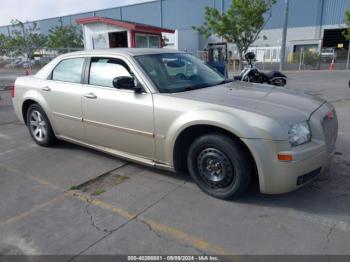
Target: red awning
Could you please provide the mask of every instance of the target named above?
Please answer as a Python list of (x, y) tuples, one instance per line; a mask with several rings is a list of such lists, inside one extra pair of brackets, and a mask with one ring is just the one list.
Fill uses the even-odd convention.
[(165, 33), (173, 33), (176, 31), (175, 30), (157, 27), (149, 25), (124, 21), (96, 16), (92, 17), (78, 19), (76, 21), (77, 24), (84, 24), (99, 23), (103, 23), (112, 25), (134, 31), (149, 33), (158, 33), (156, 34)]

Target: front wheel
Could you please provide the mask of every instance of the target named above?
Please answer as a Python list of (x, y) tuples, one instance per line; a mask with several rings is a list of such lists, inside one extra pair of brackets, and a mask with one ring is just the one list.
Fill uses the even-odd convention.
[(194, 141), (190, 147), (187, 159), (189, 169), (191, 176), (201, 190), (212, 196), (223, 199), (229, 199), (240, 195), (246, 191), (248, 187), (252, 173), (252, 165), (245, 149), (241, 144), (226, 136), (219, 134), (209, 134), (201, 137)]
[(43, 109), (37, 104), (32, 104), (29, 108), (27, 112), (27, 125), (31, 136), (36, 143), (41, 146), (49, 146), (53, 145), (56, 140), (55, 136), (48, 118), (45, 113)]

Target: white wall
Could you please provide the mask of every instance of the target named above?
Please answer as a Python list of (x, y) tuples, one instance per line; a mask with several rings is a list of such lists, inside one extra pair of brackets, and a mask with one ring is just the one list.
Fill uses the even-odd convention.
[[(113, 32), (127, 31), (125, 28), (122, 28), (115, 26), (103, 23), (92, 23), (94, 24), (89, 24), (83, 25), (84, 41), (84, 45), (85, 49), (93, 49), (93, 37), (98, 37), (105, 38), (106, 40), (106, 46), (103, 48), (109, 48), (109, 44), (108, 33)], [(130, 37), (130, 32), (128, 31), (128, 46), (130, 46), (131, 41)]]
[[(341, 25), (325, 25), (321, 27), (320, 26), (304, 27), (300, 27), (288, 28), (287, 33), (287, 49), (290, 53), (293, 49), (294, 45), (299, 45), (316, 44), (320, 47), (323, 37), (324, 29), (328, 29), (345, 28), (345, 24)], [(272, 29), (268, 30), (263, 30), (260, 34), (260, 38), (251, 46), (280, 46), (282, 37), (282, 29)], [(265, 36), (268, 38), (264, 40), (263, 36)]]

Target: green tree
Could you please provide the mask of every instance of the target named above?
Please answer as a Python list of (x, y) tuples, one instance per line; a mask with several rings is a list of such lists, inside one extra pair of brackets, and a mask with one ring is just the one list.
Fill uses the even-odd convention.
[(207, 38), (212, 35), (224, 38), (229, 43), (235, 44), (238, 50), (240, 59), (242, 62), (244, 54), (252, 43), (258, 39), (259, 34), (271, 17), (272, 7), (276, 2), (276, 0), (232, 0), (232, 4), (226, 12), (222, 13), (215, 8), (206, 6), (205, 11), (205, 23), (200, 27), (192, 27)]
[(9, 38), (3, 34), (0, 34), (0, 56), (7, 55), (8, 53), (8, 42)]
[(47, 38), (43, 35), (38, 32), (37, 24), (35, 23), (29, 24), (25, 24), (18, 20), (12, 20), (11, 22), (13, 27), (16, 28), (12, 31), (12, 35), (9, 38), (7, 42), (7, 47), (9, 52), (10, 52), (14, 55), (20, 55), (24, 56), (28, 59), (32, 59), (34, 55), (34, 52), (44, 48), (46, 46)]
[(71, 48), (82, 48), (83, 46), (83, 38), (81, 30), (79, 30), (76, 26), (70, 25), (72, 26), (59, 26), (55, 27), (49, 31), (48, 42), (48, 47), (51, 48), (65, 48), (69, 50)]
[(345, 21), (348, 27), (347, 34), (345, 35), (348, 40), (350, 41), (350, 10), (347, 10), (345, 14)]

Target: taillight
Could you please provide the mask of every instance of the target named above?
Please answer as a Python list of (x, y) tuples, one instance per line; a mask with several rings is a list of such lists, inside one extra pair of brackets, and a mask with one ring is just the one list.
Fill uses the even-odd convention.
[(12, 85), (12, 97), (15, 97), (15, 80)]

